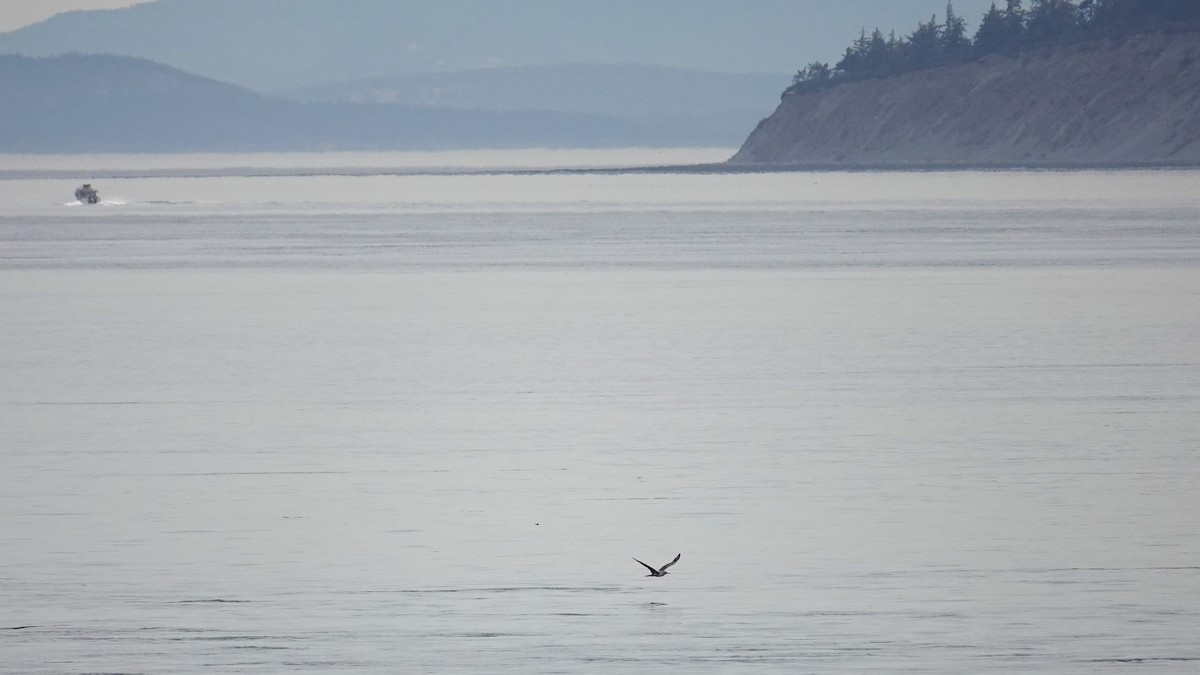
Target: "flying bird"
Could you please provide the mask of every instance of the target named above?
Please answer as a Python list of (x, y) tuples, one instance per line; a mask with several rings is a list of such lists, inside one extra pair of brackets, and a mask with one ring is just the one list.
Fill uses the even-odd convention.
[(665, 576), (669, 573), (665, 570), (680, 560), (681, 554), (677, 554), (677, 556), (670, 562), (657, 569), (633, 557), (635, 561), (647, 568), (650, 572), (649, 577), (660, 577)]

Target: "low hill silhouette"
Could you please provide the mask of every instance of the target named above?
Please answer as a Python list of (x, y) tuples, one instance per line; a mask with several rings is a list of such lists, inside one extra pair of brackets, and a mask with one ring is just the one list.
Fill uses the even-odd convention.
[(602, 115), (529, 111), (476, 111), (429, 107), (363, 103), (300, 103), (271, 97), (141, 59), (125, 57), (73, 55), (45, 58), (0, 55), (0, 151), (37, 153), (78, 152), (150, 152), (446, 149), (496, 147), (605, 147), (638, 145), (653, 141), (655, 135), (643, 127)]

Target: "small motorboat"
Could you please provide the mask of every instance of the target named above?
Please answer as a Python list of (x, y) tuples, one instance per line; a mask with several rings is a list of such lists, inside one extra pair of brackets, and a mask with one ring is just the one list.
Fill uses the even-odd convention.
[(76, 199), (80, 202), (86, 204), (97, 204), (101, 201), (98, 192), (91, 184), (83, 184), (81, 187), (77, 188), (74, 194)]

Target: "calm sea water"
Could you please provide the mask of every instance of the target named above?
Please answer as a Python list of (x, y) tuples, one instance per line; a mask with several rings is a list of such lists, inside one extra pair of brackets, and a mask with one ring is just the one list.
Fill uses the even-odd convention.
[[(0, 158), (0, 671), (16, 673), (366, 672), (1182, 673), (1200, 665), (1200, 172), (731, 173), (529, 172), (538, 167), (619, 165), (631, 156), (515, 155)], [(107, 202), (91, 207), (69, 203), (73, 188), (92, 179)], [(638, 155), (643, 163), (718, 160), (725, 154)], [(659, 565), (683, 553), (667, 578), (647, 578), (632, 556)]]

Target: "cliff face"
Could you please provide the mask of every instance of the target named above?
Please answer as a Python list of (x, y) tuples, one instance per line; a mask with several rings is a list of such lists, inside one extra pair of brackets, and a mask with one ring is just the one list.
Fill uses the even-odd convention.
[(1012, 57), (992, 55), (981, 61), (836, 86), (827, 89), (786, 96), (773, 114), (759, 124), (729, 163), (747, 165), (1084, 165), (1200, 165), (1200, 31), (1138, 35), (1119, 42), (1102, 41), (1035, 50)]

